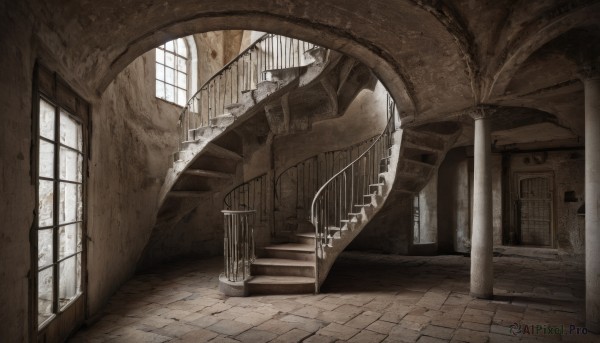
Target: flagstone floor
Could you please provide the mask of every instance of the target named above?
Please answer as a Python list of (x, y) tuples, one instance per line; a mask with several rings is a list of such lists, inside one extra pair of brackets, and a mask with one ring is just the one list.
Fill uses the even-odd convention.
[(495, 299), (479, 300), (469, 296), (469, 258), (455, 255), (424, 257), (400, 256), (347, 252), (338, 259), (322, 289), (322, 294), (296, 295), (254, 296), (245, 298), (228, 298), (217, 290), (218, 276), (222, 268), (222, 259), (187, 260), (158, 267), (152, 273), (138, 275), (128, 282), (112, 297), (101, 318), (90, 327), (81, 329), (70, 341), (77, 342), (378, 342), (600, 342), (600, 335), (584, 334), (584, 267), (578, 263), (518, 257), (494, 257)]

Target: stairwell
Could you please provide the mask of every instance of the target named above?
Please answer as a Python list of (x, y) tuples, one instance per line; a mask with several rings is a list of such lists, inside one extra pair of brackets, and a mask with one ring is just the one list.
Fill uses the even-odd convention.
[[(311, 293), (319, 291), (338, 255), (367, 227), (387, 223), (391, 220), (407, 220), (406, 211), (397, 211), (393, 204), (399, 199), (410, 199), (423, 188), (434, 173), (459, 133), (459, 128), (446, 132), (435, 126), (399, 129), (395, 104), (388, 98), (387, 113), (380, 113), (388, 118), (386, 128), (378, 135), (363, 143), (355, 155), (350, 153), (335, 167), (325, 165), (328, 171), (315, 179), (311, 189), (302, 190), (303, 203), (286, 223), (276, 219), (275, 199), (278, 176), (266, 165), (264, 174), (247, 177), (240, 169), (245, 162), (244, 150), (247, 136), (261, 137), (256, 144), (268, 144), (274, 137), (310, 132), (313, 122), (341, 117), (362, 89), (373, 89), (377, 81), (368, 68), (355, 60), (326, 49), (292, 39), (290, 46), (298, 44), (291, 63), (277, 64), (268, 58), (269, 40), (281, 41), (281, 36), (267, 34), (209, 80), (189, 102), (180, 119), (181, 144), (161, 191), (157, 224), (146, 250), (148, 256), (152, 256), (153, 245), (187, 214), (211, 199), (214, 194), (225, 194), (226, 226), (235, 222), (236, 228), (225, 228), (225, 270), (236, 270), (234, 278), (226, 273), (220, 277), (220, 290), (229, 295)], [(235, 63), (248, 63), (257, 68), (246, 75), (235, 75)], [(253, 235), (270, 231), (270, 243), (257, 243)], [(253, 217), (256, 229), (252, 228), (249, 217)], [(278, 61), (277, 53), (270, 50), (270, 54)], [(292, 226), (292, 230), (282, 230), (285, 225)], [(237, 236), (238, 225), (243, 234)], [(240, 179), (248, 181), (235, 184)]]

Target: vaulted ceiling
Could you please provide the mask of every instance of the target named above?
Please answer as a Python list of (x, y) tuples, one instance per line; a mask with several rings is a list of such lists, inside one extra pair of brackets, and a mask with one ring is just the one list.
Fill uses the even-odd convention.
[(71, 84), (78, 85), (83, 93), (93, 96), (102, 92), (121, 70), (142, 53), (172, 38), (198, 32), (227, 29), (248, 29), (278, 33), (311, 41), (353, 56), (372, 68), (400, 105), (405, 124), (413, 125), (463, 116), (465, 110), (480, 103), (529, 109), (554, 115), (559, 124), (572, 130), (575, 135), (583, 135), (583, 89), (576, 72), (586, 63), (598, 63), (600, 40), (600, 1), (584, 0), (478, 0), (423, 0), (328, 0), (227, 0), (147, 0), (61, 1), (22, 0), (5, 4), (12, 13), (19, 13), (36, 26), (35, 39), (44, 53), (40, 57), (56, 67)]

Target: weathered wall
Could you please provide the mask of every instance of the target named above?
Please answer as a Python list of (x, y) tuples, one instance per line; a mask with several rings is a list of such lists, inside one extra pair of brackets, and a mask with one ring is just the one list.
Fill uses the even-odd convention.
[(201, 86), (216, 73), (226, 64), (238, 55), (242, 41), (242, 37), (243, 31), (237, 30), (231, 30), (227, 31), (215, 31), (196, 34), (193, 35), (198, 52), (198, 77), (199, 81), (198, 85)]
[[(509, 197), (506, 204), (514, 210), (515, 190), (514, 172), (551, 172), (554, 176), (554, 198), (553, 202), (554, 212), (554, 231), (555, 247), (566, 254), (584, 254), (584, 218), (575, 214), (583, 203), (584, 187), (584, 164), (582, 151), (574, 150), (561, 152), (547, 152), (547, 159), (542, 163), (535, 163), (530, 153), (508, 154), (508, 184), (504, 186), (512, 193), (503, 195), (502, 184), (502, 154), (492, 154), (493, 236), (495, 247), (509, 242), (509, 232), (514, 231), (515, 223), (514, 214), (511, 218), (509, 212), (502, 213), (502, 202), (504, 197)], [(440, 252), (469, 252), (469, 247), (466, 243), (470, 238), (470, 202), (472, 182), (468, 180), (472, 175), (472, 159), (468, 155), (468, 148), (461, 147), (451, 150), (439, 169), (438, 204), (439, 248)], [(564, 202), (564, 194), (568, 191), (573, 191), (577, 200), (573, 202)]]
[[(154, 227), (150, 238), (145, 241), (145, 247), (138, 264), (138, 269), (142, 270), (161, 262), (171, 261), (182, 257), (197, 256), (214, 256), (222, 253), (222, 223), (223, 219), (221, 213), (224, 192), (214, 192), (200, 198), (193, 198), (181, 207), (195, 208), (185, 215), (180, 221), (160, 223)], [(224, 66), (230, 60), (236, 56), (241, 43), (242, 31), (216, 31), (193, 35), (198, 52), (198, 85), (201, 86)], [(221, 183), (227, 182), (216, 180), (217, 184), (213, 185), (215, 189), (228, 188)], [(168, 159), (164, 172), (171, 166), (171, 159)], [(178, 106), (177, 113), (182, 110)], [(176, 142), (178, 138), (174, 138)]]
[(154, 51), (150, 51), (136, 60), (120, 74), (97, 102), (93, 103), (93, 124), (88, 199), (88, 236), (88, 266), (89, 276), (88, 303), (91, 314), (99, 310), (114, 291), (133, 274), (136, 264), (153, 228), (156, 218), (158, 193), (171, 160), (171, 155), (176, 149), (176, 128), (180, 107), (154, 97), (155, 79)]
[(32, 29), (19, 13), (8, 14), (0, 3), (0, 41), (3, 47), (0, 56), (0, 64), (2, 68), (0, 75), (0, 113), (1, 122), (0, 131), (0, 297), (0, 342), (24, 342), (28, 340), (28, 273), (30, 269), (29, 243), (29, 231), (33, 222), (35, 191), (30, 166), (31, 152), (31, 104), (33, 69), (35, 58), (35, 42), (31, 39)]
[(276, 137), (273, 144), (273, 148), (275, 159), (275, 167), (279, 171), (320, 152), (344, 148), (381, 133), (386, 123), (386, 108), (387, 94), (383, 85), (379, 82), (373, 91), (367, 90), (361, 91), (349, 107), (344, 115), (336, 119), (320, 121), (313, 124), (311, 131), (307, 132)]
[(468, 247), (470, 240), (470, 201), (469, 162), (466, 149), (461, 147), (449, 151), (439, 168), (438, 173), (438, 247), (440, 252), (447, 253), (456, 251), (461, 252), (468, 252)]
[[(583, 150), (572, 150), (568, 151), (549, 151), (544, 162), (540, 163), (539, 158), (536, 163), (531, 154), (510, 154), (510, 173), (523, 172), (551, 172), (554, 176), (554, 231), (555, 247), (568, 254), (584, 254), (584, 217), (576, 215), (577, 211), (584, 201), (584, 157)], [(574, 202), (565, 202), (565, 195), (566, 191), (573, 191), (575, 196)], [(511, 181), (511, 188), (514, 192), (514, 186)], [(514, 226), (514, 222), (509, 225)]]
[(438, 179), (437, 175), (434, 175), (430, 180), (427, 185), (423, 188), (419, 194), (420, 216), (420, 243), (437, 243), (438, 225), (437, 203), (438, 199), (437, 195)]
[[(154, 56), (152, 52), (140, 58), (120, 74), (100, 98), (88, 98), (92, 106), (92, 126), (88, 186), (88, 259), (89, 285), (87, 297), (91, 315), (97, 312), (116, 289), (131, 276), (138, 258), (152, 227), (156, 209), (156, 197), (175, 142), (170, 132), (174, 132), (178, 110), (171, 105), (154, 99)], [(4, 18), (1, 22), (0, 39), (5, 47), (5, 53), (0, 54), (0, 62), (4, 69), (0, 77), (0, 103), (3, 109), (0, 114), (2, 119), (0, 153), (1, 178), (0, 189), (2, 196), (0, 236), (0, 305), (0, 342), (23, 342), (28, 340), (28, 275), (30, 271), (29, 232), (33, 221), (35, 189), (31, 171), (31, 107), (33, 68), (36, 55), (51, 69), (56, 63), (52, 58), (44, 54), (44, 50), (30, 39), (31, 30), (21, 20)]]

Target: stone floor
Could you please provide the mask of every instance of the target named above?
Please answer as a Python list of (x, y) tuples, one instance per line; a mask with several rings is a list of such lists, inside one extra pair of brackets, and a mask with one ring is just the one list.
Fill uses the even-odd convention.
[(221, 259), (184, 261), (157, 268), (154, 273), (139, 275), (124, 285), (111, 300), (100, 320), (92, 326), (77, 333), (70, 342), (254, 342), (518, 342), (600, 342), (600, 335), (568, 333), (570, 329), (576, 330), (584, 325), (584, 274), (581, 264), (516, 257), (495, 257), (495, 299), (491, 301), (473, 299), (469, 295), (469, 258), (457, 256), (414, 257), (345, 252), (335, 265), (320, 295), (255, 296), (246, 298), (228, 298), (217, 291), (217, 277), (222, 268)]

